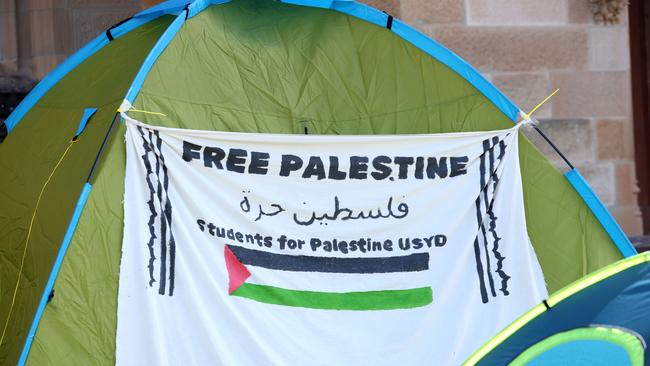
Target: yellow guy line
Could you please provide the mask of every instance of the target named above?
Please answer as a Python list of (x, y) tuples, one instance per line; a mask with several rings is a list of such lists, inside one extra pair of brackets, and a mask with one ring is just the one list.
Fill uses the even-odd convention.
[(523, 116), (525, 120), (529, 119), (531, 115), (545, 103), (559, 91), (560, 89), (558, 88), (549, 95), (542, 101), (536, 106), (528, 113)]
[(126, 110), (120, 109), (116, 110), (121, 113), (130, 112), (138, 112), (146, 114), (162, 116), (166, 117), (166, 115), (164, 113), (156, 112), (141, 110), (133, 108), (130, 108)]
[(17, 280), (13, 293), (11, 304), (3, 330), (0, 339), (0, 346), (2, 345), (4, 340), (10, 319), (14, 308), (18, 290), (23, 271), (26, 255), (31, 234), (37, 211), (39, 206), (44, 192), (51, 179), (62, 162), (75, 141), (71, 140), (52, 171), (48, 177), (40, 191), (30, 222), (23, 252)]

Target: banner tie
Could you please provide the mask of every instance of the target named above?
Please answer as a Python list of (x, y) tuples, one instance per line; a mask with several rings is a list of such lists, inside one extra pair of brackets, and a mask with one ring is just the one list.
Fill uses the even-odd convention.
[(560, 90), (559, 88), (554, 91), (538, 104), (528, 113), (525, 113), (521, 116), (526, 120), (530, 120), (532, 114), (536, 111), (545, 103), (559, 91)]

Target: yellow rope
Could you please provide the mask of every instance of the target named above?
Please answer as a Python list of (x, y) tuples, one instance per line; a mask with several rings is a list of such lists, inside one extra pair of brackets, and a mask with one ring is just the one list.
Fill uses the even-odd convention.
[(536, 106), (528, 113), (524, 115), (524, 119), (529, 119), (532, 114), (538, 109), (546, 102), (557, 93), (560, 89), (559, 88), (557, 89), (549, 95), (542, 101)]
[(0, 346), (2, 345), (4, 340), (10, 319), (14, 308), (18, 290), (23, 271), (26, 255), (31, 234), (37, 211), (41, 201), (44, 192), (51, 179), (62, 162), (75, 141), (70, 141), (67, 147), (63, 153), (42, 187), (37, 200), (30, 222), (23, 252), (17, 280), (13, 293), (11, 304), (0, 340)]
[(116, 110), (121, 113), (130, 112), (139, 112), (144, 114), (157, 115), (166, 117), (166, 115), (164, 113), (156, 112), (141, 110), (133, 108), (131, 108), (127, 110), (120, 109)]

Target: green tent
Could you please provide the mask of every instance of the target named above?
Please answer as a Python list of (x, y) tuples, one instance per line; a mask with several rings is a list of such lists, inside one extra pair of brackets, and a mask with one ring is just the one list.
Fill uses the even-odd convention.
[[(405, 134), (489, 130), (509, 127), (519, 118), (520, 110), (474, 69), (455, 54), (390, 15), (351, 0), (193, 0), (169, 0), (109, 28), (43, 79), (1, 126), (0, 142), (0, 263), (0, 364), (101, 364), (114, 362), (118, 274), (122, 241), (125, 150), (123, 126), (116, 111), (121, 105), (132, 105), (131, 115), (149, 124), (172, 127), (240, 132), (314, 134)], [(562, 174), (522, 135), (520, 153), (528, 231), (551, 292), (595, 270), (635, 252), (625, 235), (576, 170)], [(154, 111), (167, 116), (140, 112), (136, 110)]]

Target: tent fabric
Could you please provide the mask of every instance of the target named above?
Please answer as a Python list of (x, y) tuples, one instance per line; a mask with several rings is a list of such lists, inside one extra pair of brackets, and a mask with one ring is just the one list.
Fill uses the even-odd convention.
[[(124, 133), (124, 125), (120, 125), (111, 138), (105, 152), (105, 157), (93, 180), (93, 189), (88, 199), (84, 212), (80, 219), (68, 252), (62, 264), (55, 286), (55, 295), (46, 307), (27, 360), (27, 365), (60, 365), (115, 364), (115, 333), (117, 321), (117, 297), (119, 268), (121, 255), (121, 245), (115, 243), (122, 243), (123, 214), (122, 199), (123, 195), (125, 154), (123, 137)], [(117, 200), (115, 194), (119, 195)]]
[[(62, 263), (79, 220), (92, 187), (89, 183), (85, 183), (78, 200), (70, 222), (66, 230), (64, 238), (55, 260), (52, 271), (49, 276), (44, 290), (39, 303), (22, 351), (20, 357), (18, 364), (24, 364), (26, 360), (30, 348), (45, 307), (53, 295), (53, 287)], [(75, 137), (77, 139), (78, 133)]]
[[(508, 364), (532, 346), (556, 334), (578, 328), (593, 326), (605, 326), (627, 330), (641, 337), (645, 344), (650, 340), (650, 253), (643, 253), (610, 265), (559, 291), (546, 300), (546, 304), (540, 304), (511, 325), (489, 342), (467, 361), (466, 365), (485, 365)], [(644, 357), (646, 366), (650, 361), (650, 355), (646, 348)]]
[[(5, 339), (0, 347), (0, 363), (15, 364), (88, 173), (119, 104), (130, 89), (135, 108), (164, 113), (166, 117), (140, 113), (136, 117), (150, 124), (173, 127), (243, 132), (341, 134), (393, 134), (471, 131), (507, 128), (512, 125), (514, 105), (466, 63), (447, 50), (394, 19), (392, 30), (385, 28), (386, 14), (350, 1), (333, 1), (328, 10), (264, 0), (238, 0), (223, 4), (207, 1), (192, 1), (187, 21), (181, 13), (186, 5), (172, 1), (140, 14), (111, 31), (115, 38), (111, 43), (100, 37), (41, 83), (12, 116), (12, 131), (0, 147), (0, 168), (8, 174), (0, 178), (0, 189), (7, 204), (0, 206), (0, 241), (2, 245), (0, 283), (0, 313), (7, 315), (21, 262), (27, 230), (39, 191), (75, 132), (85, 108), (99, 108), (47, 186), (38, 209), (20, 284)], [(72, 363), (108, 363), (113, 362), (117, 283), (123, 222), (122, 210), (124, 157), (123, 129), (121, 125), (113, 131), (93, 181), (93, 186), (55, 283), (55, 295), (46, 306), (27, 359), (27, 364)], [(622, 257), (603, 227), (569, 182), (521, 134), (520, 155), (528, 230), (551, 292)], [(179, 28), (173, 37), (160, 41), (173, 24)], [(403, 41), (409, 35), (416, 44)]]
[(124, 99), (129, 102), (136, 96), (146, 76), (154, 63), (160, 54), (174, 37), (185, 21), (185, 17), (188, 11), (186, 10), (183, 14), (179, 14), (166, 29), (153, 47), (142, 64), (138, 72), (134, 78)]
[(564, 174), (567, 179), (582, 198), (601, 224), (612, 240), (617, 246), (625, 258), (637, 254), (636, 250), (616, 221), (608, 212), (605, 206), (602, 202), (591, 189), (582, 175), (576, 169), (572, 169)]
[[(57, 83), (25, 116), (0, 146), (0, 168), (3, 172), (0, 182), (0, 191), (3, 203), (0, 207), (0, 240), (2, 244), (0, 283), (0, 327), (6, 328), (0, 352), (0, 364), (15, 364), (18, 358), (50, 272), (91, 166), (116, 109), (131, 81), (137, 67), (168, 22), (162, 18), (111, 42), (111, 47), (103, 48)], [(100, 106), (83, 133), (73, 145), (45, 188), (35, 217), (29, 243), (25, 247), (25, 241), (38, 196), (45, 182), (76, 132), (85, 107)], [(13, 297), (24, 252), (25, 258), (15, 301)]]
[[(40, 100), (55, 85), (70, 72), (78, 66), (111, 42), (107, 37), (106, 34), (102, 34), (84, 46), (64, 62), (43, 78), (36, 86), (21, 102), (7, 119), (4, 123), (9, 133)], [(114, 40), (149, 22), (160, 16), (148, 15), (137, 17), (111, 29), (111, 34)]]
[(579, 328), (556, 334), (530, 347), (516, 358), (510, 365), (517, 366), (527, 365), (534, 366), (569, 364), (577, 366), (618, 365), (643, 366), (643, 354), (646, 346), (641, 338), (637, 335), (623, 329), (598, 326), (585, 328)]

